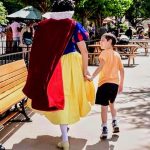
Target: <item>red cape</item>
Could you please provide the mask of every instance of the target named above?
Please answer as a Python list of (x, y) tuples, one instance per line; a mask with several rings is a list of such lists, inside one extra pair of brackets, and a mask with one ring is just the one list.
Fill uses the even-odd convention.
[(24, 88), (23, 87), (23, 91), (31, 100), (32, 98), (32, 107), (35, 109), (45, 111), (60, 110), (64, 108), (64, 100), (63, 85), (61, 67), (60, 59), (63, 54), (66, 47), (73, 33), (75, 27), (75, 23), (73, 20), (69, 19), (56, 20), (54, 19), (50, 19), (42, 21), (38, 25), (37, 30), (35, 34), (31, 51), (30, 58), (29, 68), (28, 72), (27, 81)]

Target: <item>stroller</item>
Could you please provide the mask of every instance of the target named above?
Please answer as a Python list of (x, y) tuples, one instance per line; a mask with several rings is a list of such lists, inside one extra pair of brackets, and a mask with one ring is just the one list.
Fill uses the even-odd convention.
[[(117, 44), (120, 45), (127, 45), (129, 43), (129, 39), (126, 35), (122, 35), (118, 40)], [(129, 51), (129, 49), (127, 48), (120, 48), (118, 49), (121, 53), (122, 52), (128, 53)], [(121, 55), (122, 60), (123, 58), (126, 59), (128, 58), (128, 56), (124, 56), (124, 57)]]
[(124, 45), (128, 44), (129, 42), (129, 38), (125, 35), (121, 35), (119, 39), (118, 40), (117, 44)]
[[(125, 35), (121, 35), (121, 36), (118, 40), (117, 44), (121, 45), (125, 45), (129, 44), (129, 38)], [(128, 48), (124, 49), (120, 48), (120, 51), (124, 51), (128, 52), (129, 51)]]

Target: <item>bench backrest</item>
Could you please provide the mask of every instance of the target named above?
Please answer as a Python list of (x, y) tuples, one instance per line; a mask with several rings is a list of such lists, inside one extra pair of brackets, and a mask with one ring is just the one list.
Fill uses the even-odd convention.
[[(7, 64), (0, 66), (0, 102), (11, 94), (18, 90), (19, 89), (24, 86), (26, 80), (27, 74), (27, 70), (24, 60), (20, 60), (18, 61), (17, 61)], [(17, 97), (16, 98), (17, 100)]]

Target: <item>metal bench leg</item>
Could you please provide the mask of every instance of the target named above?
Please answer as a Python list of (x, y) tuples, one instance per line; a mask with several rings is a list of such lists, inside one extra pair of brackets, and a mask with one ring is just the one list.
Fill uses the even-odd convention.
[(28, 98), (24, 99), (20, 102), (20, 108), (23, 110), (19, 111), (25, 116), (26, 120), (25, 121), (31, 122), (31, 120), (28, 116), (25, 110), (25, 109), (24, 105)]

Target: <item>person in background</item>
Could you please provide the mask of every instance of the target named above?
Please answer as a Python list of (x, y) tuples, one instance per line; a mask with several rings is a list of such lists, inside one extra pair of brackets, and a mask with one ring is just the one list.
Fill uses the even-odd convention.
[(2, 25), (0, 25), (0, 37), (2, 40), (2, 35), (3, 29)]
[(32, 23), (31, 22), (27, 22), (27, 24), (22, 28), (20, 36), (20, 47), (22, 47), (23, 51), (22, 49), (23, 53), (23, 58), (27, 57), (26, 56), (26, 52), (29, 50), (30, 50), (32, 44), (33, 36), (33, 32)]
[(90, 23), (88, 27), (87, 25), (87, 30), (89, 33), (90, 40), (92, 40), (94, 38), (95, 34), (95, 30), (92, 23)]
[(138, 39), (144, 39), (144, 30), (140, 30), (142, 31), (139, 31)]
[(130, 28), (126, 30), (125, 35), (129, 37), (131, 39), (132, 39), (132, 35), (133, 35), (131, 27), (128, 27)]
[(99, 30), (99, 35), (100, 39), (101, 37), (105, 32), (106, 34), (108, 30), (107, 29), (106, 24), (102, 24), (102, 25)]
[(13, 52), (19, 51), (18, 50), (18, 49), (20, 42), (20, 34), (21, 28), (20, 24), (16, 21), (14, 20), (11, 24), (10, 26), (12, 30), (13, 36)]
[(13, 40), (12, 30), (10, 26), (10, 24), (8, 24), (6, 28), (6, 53), (12, 53), (13, 52), (12, 48), (12, 44)]
[(123, 88), (124, 76), (124, 69), (119, 53), (113, 50), (113, 47), (116, 43), (116, 38), (113, 34), (109, 33), (105, 33), (107, 34), (103, 34), (100, 41), (101, 48), (104, 49), (101, 53), (99, 57), (100, 65), (96, 69), (92, 75), (89, 79), (91, 81), (99, 74), (98, 88), (97, 91), (96, 96), (96, 100), (95, 104), (101, 105), (101, 110), (102, 128), (102, 132), (100, 138), (102, 139), (106, 139), (108, 135), (107, 120), (108, 105), (110, 108), (110, 109), (112, 117), (112, 123), (113, 133), (115, 133), (119, 132), (119, 127), (117, 123), (117, 112), (115, 108), (115, 100), (118, 92), (122, 92)]

